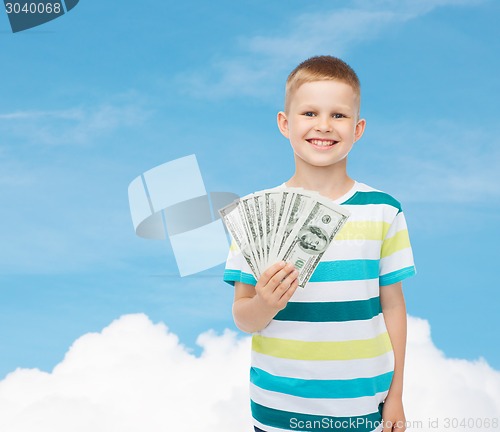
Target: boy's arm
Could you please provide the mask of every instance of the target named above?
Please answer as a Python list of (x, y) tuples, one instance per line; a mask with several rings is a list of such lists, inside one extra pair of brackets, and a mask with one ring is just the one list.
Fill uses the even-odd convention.
[(284, 308), (295, 291), (298, 285), (298, 271), (294, 269), (293, 265), (280, 262), (269, 267), (261, 276), (255, 287), (251, 285), (240, 282), (235, 282), (235, 294), (233, 306), (233, 317), (236, 325), (240, 330), (251, 333), (261, 330), (266, 327), (275, 315)]
[(407, 330), (407, 319), (405, 303), (402, 288), (402, 282), (397, 283), (380, 287), (380, 297), (383, 314), (388, 333), (393, 347), (395, 362), (394, 373), (391, 385), (383, 407), (384, 432), (393, 431), (405, 431), (405, 418), (402, 401), (404, 364), (405, 357)]

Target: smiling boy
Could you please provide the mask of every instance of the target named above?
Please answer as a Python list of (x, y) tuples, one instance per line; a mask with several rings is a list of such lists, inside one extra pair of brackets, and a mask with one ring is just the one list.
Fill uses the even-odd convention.
[(239, 250), (233, 247), (229, 254), (223, 279), (235, 287), (233, 314), (236, 325), (242, 330), (253, 334), (250, 394), (255, 430), (268, 432), (298, 430), (363, 431), (405, 431), (405, 419), (402, 401), (404, 363), (406, 339), (406, 312), (401, 281), (416, 273), (405, 220), (400, 204), (391, 196), (352, 179), (347, 173), (347, 157), (354, 144), (364, 133), (366, 121), (360, 118), (360, 84), (356, 74), (343, 60), (328, 56), (312, 57), (301, 64), (288, 76), (284, 111), (277, 114), (278, 128), (290, 142), (294, 153), (295, 171), (292, 177), (280, 187), (299, 187), (316, 191), (349, 210), (351, 216), (326, 251), (306, 287), (298, 289), (297, 271), (292, 264), (280, 262), (269, 267), (257, 281), (253, 277)]

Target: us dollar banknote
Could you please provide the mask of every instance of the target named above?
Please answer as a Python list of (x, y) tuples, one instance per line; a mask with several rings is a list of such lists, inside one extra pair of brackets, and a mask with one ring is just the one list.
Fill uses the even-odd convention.
[(288, 239), (284, 247), (282, 259), (287, 262), (291, 262), (299, 272), (298, 278), (300, 287), (304, 288), (307, 282), (308, 282), (326, 250), (329, 246), (337, 233), (345, 223), (349, 217), (349, 213), (340, 206), (319, 198), (314, 204), (308, 215), (299, 219), (288, 236)]
[(297, 188), (280, 187), (251, 194), (239, 199), (219, 210), (222, 220), (242, 253), (256, 279), (271, 265), (282, 260), (293, 263), (299, 272), (299, 286), (304, 288), (317, 267), (324, 253), (349, 216), (349, 212), (341, 206), (315, 192)]
[(250, 244), (249, 236), (247, 234), (249, 230), (248, 226), (246, 223), (243, 208), (238, 200), (234, 201), (234, 202), (219, 210), (219, 213), (232, 238), (242, 253), (256, 279), (260, 278), (260, 272), (257, 265), (257, 262), (254, 256), (254, 245)]

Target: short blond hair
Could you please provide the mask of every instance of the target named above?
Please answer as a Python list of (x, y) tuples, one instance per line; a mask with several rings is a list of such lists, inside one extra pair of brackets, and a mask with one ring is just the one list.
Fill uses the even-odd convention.
[[(288, 112), (291, 99), (295, 91), (303, 84), (309, 82), (328, 80), (335, 80), (343, 82), (351, 86), (358, 97), (358, 101), (360, 101), (361, 93), (360, 81), (354, 70), (346, 63), (341, 59), (331, 56), (316, 56), (308, 59), (299, 64), (289, 75), (286, 83), (285, 102), (285, 112)], [(359, 116), (359, 104), (358, 106), (358, 118)]]

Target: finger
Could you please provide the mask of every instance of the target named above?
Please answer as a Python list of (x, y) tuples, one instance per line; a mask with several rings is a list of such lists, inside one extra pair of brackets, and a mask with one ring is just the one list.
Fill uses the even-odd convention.
[[(275, 274), (269, 281), (267, 285), (274, 291), (279, 288), (289, 275), (295, 270), (293, 265), (291, 264), (287, 264), (287, 265)], [(291, 284), (289, 282), (288, 285), (284, 285), (285, 289), (286, 288)]]
[(295, 279), (292, 283), (289, 289), (284, 292), (279, 300), (280, 307), (284, 308), (295, 292), (299, 285), (299, 283), (298, 279)]
[(272, 277), (276, 275), (277, 272), (285, 267), (286, 263), (285, 261), (281, 261), (272, 265), (262, 273), (261, 277), (259, 278), (259, 282), (264, 286), (268, 284)]
[(274, 290), (273, 293), (277, 298), (281, 298), (284, 293), (291, 287), (291, 282), (289, 282), (286, 278), (281, 281)]
[(293, 282), (297, 279), (299, 273), (297, 269), (293, 269), (281, 282), (275, 290), (279, 290), (283, 292), (287, 291), (291, 286)]
[(289, 289), (286, 292), (286, 297), (291, 298), (298, 287), (299, 285), (299, 280), (297, 277), (291, 284)]

